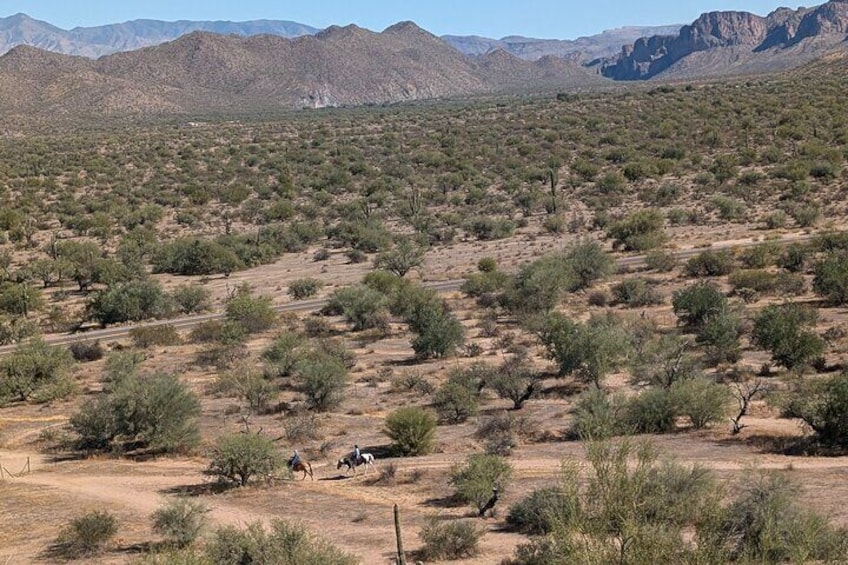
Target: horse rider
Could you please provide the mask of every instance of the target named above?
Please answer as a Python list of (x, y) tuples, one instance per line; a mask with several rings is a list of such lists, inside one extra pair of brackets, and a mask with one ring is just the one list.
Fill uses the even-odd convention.
[(299, 455), (297, 450), (295, 449), (291, 458), (289, 459), (288, 464), (289, 468), (294, 468), (297, 464), (301, 462), (301, 459)]
[(354, 446), (353, 455), (353, 459), (354, 465), (357, 465), (361, 464), (361, 453), (360, 449), (357, 444)]

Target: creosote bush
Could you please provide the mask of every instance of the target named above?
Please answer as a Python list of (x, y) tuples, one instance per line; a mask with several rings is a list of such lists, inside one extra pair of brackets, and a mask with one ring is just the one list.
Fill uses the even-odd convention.
[[(797, 491), (784, 476), (773, 473), (746, 473), (738, 493), (725, 502), (725, 494), (711, 472), (696, 466), (690, 467), (662, 459), (649, 443), (634, 444), (626, 442), (614, 446), (608, 443), (591, 443), (587, 445), (588, 477), (581, 481), (581, 464), (569, 461), (564, 464), (555, 499), (540, 500), (535, 493), (514, 507), (513, 515), (526, 518), (515, 525), (532, 525), (544, 534), (517, 548), (510, 565), (543, 565), (563, 563), (617, 563), (629, 565), (647, 565), (653, 563), (698, 563), (708, 565), (724, 565), (728, 563), (841, 562), (848, 556), (844, 532), (833, 527), (823, 518), (804, 509), (797, 503)], [(541, 506), (541, 520), (528, 509)]]
[(90, 556), (100, 553), (111, 539), (118, 533), (118, 522), (114, 515), (106, 511), (93, 511), (73, 519), (68, 526), (63, 529), (50, 552), (66, 559), (75, 559)]
[(477, 384), (466, 379), (461, 372), (454, 372), (438, 389), (433, 398), (433, 404), (440, 419), (446, 423), (455, 424), (462, 423), (471, 417), (476, 416), (479, 410), (479, 400)]
[(200, 403), (196, 395), (175, 376), (158, 373), (147, 375), (128, 373), (112, 382), (109, 390), (96, 398), (85, 402), (70, 419), (70, 425), (78, 437), (78, 448), (101, 451), (108, 450), (129, 450), (142, 449), (157, 452), (181, 452), (193, 447), (199, 442), (199, 431), (197, 419), (200, 413)]
[(210, 453), (210, 462), (206, 472), (220, 481), (238, 486), (247, 486), (249, 482), (258, 478), (267, 479), (283, 466), (283, 458), (280, 452), (271, 439), (257, 433), (238, 433), (219, 437)]
[(451, 470), (450, 482), (456, 489), (456, 496), (461, 500), (469, 504), (477, 511), (481, 511), (492, 495), (493, 489), (497, 489), (502, 494), (507, 491), (512, 478), (513, 469), (511, 464), (503, 458), (497, 455), (477, 453), (469, 455), (464, 465), (457, 465)]
[(818, 439), (824, 444), (844, 447), (848, 445), (848, 373), (841, 374), (818, 380), (804, 381), (789, 396), (785, 412), (786, 416), (800, 419), (811, 429), (815, 432)]
[(129, 335), (135, 346), (141, 349), (146, 349), (155, 346), (168, 346), (179, 345), (182, 341), (178, 332), (174, 326), (170, 324), (160, 324), (162, 325), (137, 327), (130, 330)]
[(218, 528), (204, 550), (208, 562), (218, 565), (242, 565), (247, 563), (261, 565), (302, 565), (306, 564), (325, 565), (355, 565), (358, 561), (355, 556), (345, 552), (329, 542), (310, 533), (302, 526), (281, 520), (273, 520), (269, 531), (259, 522), (252, 523), (242, 530), (229, 526)]
[(420, 551), (421, 558), (427, 560), (457, 560), (475, 556), (478, 552), (479, 540), (485, 535), (485, 530), (469, 520), (443, 520), (437, 517), (432, 517), (421, 529), (419, 536), (424, 545)]
[(325, 283), (315, 278), (302, 278), (294, 280), (289, 283), (288, 294), (295, 300), (301, 300), (315, 296)]
[(404, 407), (396, 410), (389, 415), (386, 420), (384, 433), (392, 440), (392, 451), (399, 456), (410, 456), (427, 454), (431, 449), (434, 441), (437, 422), (435, 417), (427, 411), (417, 407)]
[(200, 502), (179, 498), (170, 501), (156, 510), (151, 517), (153, 524), (153, 531), (164, 537), (168, 544), (181, 548), (192, 544), (199, 536), (206, 525), (208, 508)]

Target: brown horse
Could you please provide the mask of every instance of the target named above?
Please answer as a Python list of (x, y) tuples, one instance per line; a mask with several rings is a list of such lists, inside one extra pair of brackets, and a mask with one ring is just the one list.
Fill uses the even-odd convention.
[(309, 475), (310, 479), (314, 480), (313, 472), (311, 466), (311, 464), (307, 461), (301, 460), (290, 467), (293, 472), (302, 472), (303, 474), (301, 480), (305, 480), (306, 476)]

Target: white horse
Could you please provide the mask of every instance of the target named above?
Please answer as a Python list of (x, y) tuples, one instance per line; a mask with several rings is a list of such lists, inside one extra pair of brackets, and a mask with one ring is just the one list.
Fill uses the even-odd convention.
[(373, 454), (369, 453), (361, 453), (360, 461), (355, 461), (352, 454), (339, 459), (337, 463), (337, 469), (341, 469), (342, 465), (347, 467), (346, 474), (350, 473), (351, 469), (356, 476), (356, 468), (361, 465), (365, 465), (365, 471), (367, 474), (369, 466), (375, 469), (375, 458)]

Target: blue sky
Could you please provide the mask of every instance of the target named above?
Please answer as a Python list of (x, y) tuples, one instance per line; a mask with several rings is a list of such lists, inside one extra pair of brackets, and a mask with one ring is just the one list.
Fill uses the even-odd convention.
[[(774, 0), (494, 0), (154, 0), (0, 0), (0, 17), (22, 12), (63, 28), (108, 24), (141, 18), (169, 20), (227, 20), (276, 19), (291, 20), (317, 27), (352, 23), (377, 31), (401, 20), (412, 20), (435, 34), (480, 35), (497, 38), (512, 34), (546, 38), (571, 39), (626, 25), (659, 25), (691, 22), (702, 12), (716, 10), (742, 10), (764, 15), (783, 4), (793, 8), (804, 4)], [(806, 5), (822, 3), (814, 0)]]

